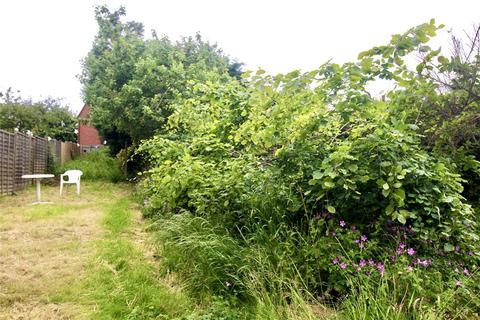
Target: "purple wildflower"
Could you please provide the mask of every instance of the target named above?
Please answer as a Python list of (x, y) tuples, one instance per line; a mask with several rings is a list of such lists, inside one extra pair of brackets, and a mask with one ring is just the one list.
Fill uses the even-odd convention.
[(367, 241), (367, 239), (368, 239), (366, 235), (361, 235), (360, 240), (363, 242)]
[(401, 249), (405, 249), (406, 245), (405, 243), (401, 242), (398, 247)]
[(413, 266), (408, 266), (407, 268), (407, 272), (412, 272), (413, 270)]
[(339, 224), (341, 227), (345, 227), (346, 225), (345, 221), (344, 220), (340, 220)]
[(378, 261), (377, 268), (381, 275), (382, 277), (384, 274), (384, 270), (385, 272), (384, 265), (381, 263), (383, 262), (379, 262)]
[(356, 229), (355, 225), (352, 225), (351, 228), (352, 231), (355, 231)]
[(471, 251), (469, 251), (468, 254), (470, 256), (474, 256), (474, 253)]
[(361, 241), (357, 239), (355, 240), (354, 241), (355, 244), (359, 244), (360, 242)]
[(415, 250), (412, 248), (410, 248), (407, 250), (407, 254), (410, 256), (414, 255), (415, 254)]
[(373, 259), (369, 259), (368, 262), (371, 267), (372, 267), (376, 264), (375, 263)]
[(398, 247), (396, 251), (397, 255), (402, 255), (404, 251), (403, 249), (404, 248)]
[(463, 283), (459, 280), (457, 281), (456, 282), (456, 287), (460, 287), (462, 284)]
[(468, 272), (470, 271), (466, 268), (465, 267), (463, 271), (465, 275), (469, 275), (470, 272)]
[(334, 258), (332, 262), (334, 265), (338, 264), (339, 260), (337, 256), (336, 258)]
[(342, 262), (340, 266), (342, 270), (343, 269), (346, 269), (347, 266), (345, 262)]
[(334, 237), (336, 237), (336, 232), (334, 230), (332, 233), (333, 238)]
[(458, 246), (456, 246), (455, 249), (456, 252), (460, 252), (460, 247)]
[(418, 264), (423, 265), (421, 266), (427, 267), (433, 262), (429, 259), (424, 260), (418, 259)]
[(365, 267), (366, 265), (366, 261), (363, 259), (361, 260), (359, 265), (362, 267)]

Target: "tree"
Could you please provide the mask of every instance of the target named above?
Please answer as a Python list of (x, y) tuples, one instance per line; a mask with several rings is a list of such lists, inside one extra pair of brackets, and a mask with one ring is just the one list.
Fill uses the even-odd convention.
[(184, 94), (189, 83), (195, 81), (227, 82), (233, 78), (229, 74), (236, 76), (241, 72), (241, 64), (235, 62), (231, 64), (229, 59), (216, 46), (202, 40), (200, 35), (184, 38), (174, 45), (167, 37), (158, 38), (154, 31), (151, 39), (145, 40), (143, 34), (143, 24), (136, 22), (123, 22), (122, 18), (126, 15), (124, 8), (111, 12), (106, 6), (96, 7), (95, 13), (99, 28), (99, 32), (95, 39), (92, 49), (83, 62), (83, 71), (80, 79), (84, 87), (84, 100), (92, 109), (92, 123), (99, 129), (103, 136), (111, 136), (122, 137), (124, 144), (137, 143), (141, 140), (152, 136), (163, 128), (169, 115), (173, 112), (173, 103), (178, 96)]
[(49, 98), (40, 101), (24, 100), (21, 98), (19, 90), (16, 95), (10, 87), (5, 93), (0, 93), (0, 129), (13, 132), (16, 128), (21, 132), (25, 132), (29, 131), (38, 136), (48, 136), (55, 139), (63, 141), (76, 141), (77, 139), (75, 132), (77, 121), (75, 117), (68, 108), (62, 105), (60, 100)]

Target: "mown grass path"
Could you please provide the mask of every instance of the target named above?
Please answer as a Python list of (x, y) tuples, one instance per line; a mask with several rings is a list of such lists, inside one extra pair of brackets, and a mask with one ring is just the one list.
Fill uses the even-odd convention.
[(42, 199), (55, 202), (49, 205), (33, 206), (34, 192), (31, 188), (21, 192), (17, 195), (0, 197), (0, 319), (129, 319), (174, 318), (189, 309), (188, 299), (156, 275), (155, 261), (149, 257), (143, 223), (130, 195), (129, 185), (94, 182), (82, 182), (82, 194), (78, 197), (70, 187), (66, 196), (59, 197), (57, 187), (47, 186), (42, 188)]

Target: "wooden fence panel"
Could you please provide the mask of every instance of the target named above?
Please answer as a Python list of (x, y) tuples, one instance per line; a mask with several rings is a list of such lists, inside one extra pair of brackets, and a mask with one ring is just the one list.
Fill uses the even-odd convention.
[(48, 149), (48, 142), (46, 138), (34, 137), (20, 133), (11, 133), (0, 130), (0, 195), (9, 194), (28, 185), (31, 181), (21, 178), (23, 174), (43, 173), (47, 170)]
[(0, 194), (5, 194), (13, 192), (15, 187), (14, 184), (14, 176), (10, 173), (14, 171), (14, 135), (6, 132), (0, 131)]
[(29, 179), (22, 179), (21, 176), (27, 174), (37, 174), (46, 173), (49, 154), (53, 156), (54, 160), (58, 163), (62, 164), (73, 159), (81, 154), (79, 145), (72, 142), (63, 142), (45, 138), (31, 136), (21, 133), (11, 133), (0, 130), (0, 195), (9, 194), (23, 188), (31, 182)]
[(32, 174), (31, 169), (32, 162), (31, 137), (27, 135), (19, 133), (14, 134), (15, 142), (14, 153), (14, 173), (9, 175), (14, 178), (14, 191), (22, 188), (27, 185), (29, 181), (21, 178), (22, 175), (27, 174)]

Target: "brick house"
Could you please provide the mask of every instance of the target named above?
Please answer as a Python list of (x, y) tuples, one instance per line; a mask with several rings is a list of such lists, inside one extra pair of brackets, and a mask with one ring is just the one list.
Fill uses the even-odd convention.
[(86, 103), (78, 115), (79, 122), (78, 137), (78, 143), (80, 146), (82, 153), (87, 153), (93, 149), (97, 149), (102, 146), (101, 139), (99, 133), (96, 128), (88, 124), (90, 108)]

